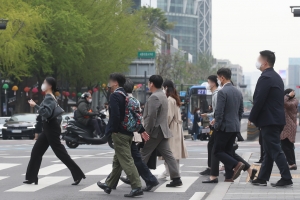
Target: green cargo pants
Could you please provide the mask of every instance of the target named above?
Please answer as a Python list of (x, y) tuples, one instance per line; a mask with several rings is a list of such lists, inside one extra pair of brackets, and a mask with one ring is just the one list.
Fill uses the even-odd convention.
[(138, 172), (134, 163), (134, 161), (131, 154), (131, 146), (132, 138), (133, 136), (126, 135), (121, 133), (112, 133), (112, 139), (114, 143), (115, 154), (113, 160), (113, 168), (110, 177), (106, 180), (106, 184), (110, 187), (111, 187), (115, 186), (121, 175), (122, 170), (123, 170), (130, 180), (132, 189), (140, 188), (141, 187), (141, 183)]

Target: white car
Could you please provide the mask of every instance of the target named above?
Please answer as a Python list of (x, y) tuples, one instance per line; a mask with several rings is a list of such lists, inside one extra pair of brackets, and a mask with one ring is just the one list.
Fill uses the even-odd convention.
[(10, 117), (0, 117), (0, 137), (2, 137), (2, 131), (3, 125), (7, 122), (5, 121), (10, 119)]

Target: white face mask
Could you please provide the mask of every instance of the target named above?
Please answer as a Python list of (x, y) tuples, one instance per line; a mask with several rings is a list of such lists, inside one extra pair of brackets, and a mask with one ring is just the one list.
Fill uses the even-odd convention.
[(200, 114), (200, 111), (198, 109), (197, 114)]
[(210, 85), (207, 85), (206, 88), (207, 90), (211, 90), (211, 89)]
[(262, 64), (258, 61), (256, 63), (256, 67), (259, 71), (260, 69)]
[(222, 86), (222, 84), (220, 80), (218, 79), (217, 81), (219, 86)]
[(41, 89), (44, 93), (47, 89), (47, 88), (46, 84), (43, 83), (41, 86)]
[(164, 87), (162, 90), (164, 93), (165, 95), (166, 93), (166, 89)]
[(88, 102), (91, 103), (92, 101), (92, 99), (88, 99)]

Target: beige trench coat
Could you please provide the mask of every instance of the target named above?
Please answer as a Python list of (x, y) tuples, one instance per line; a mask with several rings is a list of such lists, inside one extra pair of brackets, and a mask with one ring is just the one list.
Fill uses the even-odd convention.
[(181, 116), (180, 109), (176, 104), (176, 100), (173, 98), (169, 96), (168, 99), (168, 124), (170, 129), (173, 136), (174, 137), (172, 137), (168, 139), (170, 147), (171, 150), (175, 159), (180, 159), (189, 157), (188, 156), (188, 155), (184, 141), (184, 137), (183, 133)]

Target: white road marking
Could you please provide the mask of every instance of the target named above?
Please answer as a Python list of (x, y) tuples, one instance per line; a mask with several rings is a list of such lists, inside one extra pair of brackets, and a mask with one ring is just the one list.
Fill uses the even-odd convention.
[(88, 175), (109, 175), (107, 174), (111, 173), (112, 169), (112, 164), (108, 164), (104, 166), (94, 170), (87, 173), (85, 174)]
[[(94, 184), (79, 191), (84, 192), (105, 192), (100, 188), (98, 187), (97, 183), (94, 183)], [(119, 181), (117, 187), (118, 187), (123, 184), (125, 184), (121, 181)], [(102, 180), (99, 182), (103, 183), (105, 182), (106, 178)]]
[(0, 176), (0, 180), (2, 180), (8, 178), (10, 176)]
[(6, 169), (20, 165), (21, 164), (17, 164), (5, 163), (0, 163), (0, 170)]
[[(39, 175), (48, 175), (56, 172), (67, 168), (64, 164), (55, 164), (48, 166), (40, 169), (39, 172), (38, 176)], [(23, 175), (25, 175), (24, 173)]]
[(188, 200), (201, 200), (204, 196), (206, 193), (207, 192), (195, 192), (194, 195)]
[[(82, 157), (72, 157), (71, 156), (72, 160), (75, 160)], [(50, 161), (56, 163), (62, 162), (61, 161), (61, 160), (58, 160), (54, 161)]]
[(30, 184), (32, 185), (25, 184), (11, 189), (4, 192), (34, 192), (44, 188), (62, 181), (67, 179), (70, 177), (60, 176), (58, 177), (46, 177), (39, 179), (38, 185)]
[(219, 182), (210, 193), (208, 197), (207, 196), (206, 200), (210, 200), (223, 199), (225, 196), (231, 184), (230, 182)]
[(168, 181), (159, 186), (154, 192), (174, 192), (172, 193), (186, 192), (186, 190), (200, 177), (181, 177), (181, 179), (183, 183), (183, 185), (178, 187), (167, 187), (165, 186), (171, 182), (169, 181)]
[[(165, 170), (165, 168), (164, 164), (159, 165), (155, 170), (150, 170), (153, 175), (158, 175), (162, 174)], [(180, 167), (184, 166), (182, 165), (184, 164), (180, 164)]]

